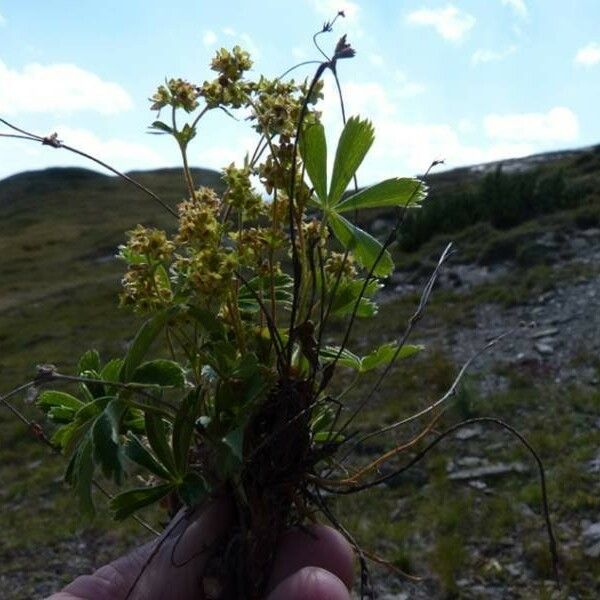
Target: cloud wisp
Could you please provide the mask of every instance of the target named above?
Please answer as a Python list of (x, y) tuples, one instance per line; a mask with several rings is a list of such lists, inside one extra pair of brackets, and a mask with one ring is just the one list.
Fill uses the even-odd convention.
[(476, 66), (477, 65), (493, 62), (498, 62), (503, 60), (515, 53), (517, 49), (517, 45), (512, 45), (505, 49), (497, 51), (484, 49), (477, 49), (473, 54), (471, 58), (471, 63)]
[(460, 10), (450, 3), (444, 7), (437, 9), (419, 9), (407, 14), (406, 21), (409, 25), (431, 27), (444, 39), (455, 43), (460, 42), (475, 25), (476, 19), (470, 14)]
[(600, 43), (591, 42), (578, 50), (574, 59), (575, 65), (586, 67), (592, 67), (600, 63)]
[(117, 83), (102, 80), (98, 75), (72, 64), (61, 63), (44, 65), (37, 63), (28, 64), (21, 70), (11, 69), (0, 60), (0, 113), (11, 115), (23, 113), (35, 113), (91, 111), (106, 115), (119, 113), (133, 108), (133, 103), (128, 93)]
[(555, 107), (544, 113), (521, 113), (500, 115), (496, 114), (487, 115), (484, 119), (484, 128), (487, 136), (493, 139), (504, 142), (522, 143), (573, 142), (578, 138), (579, 132), (578, 118), (573, 111), (565, 107)]
[(524, 0), (502, 0), (502, 4), (509, 7), (518, 17), (522, 18), (526, 18), (528, 15), (528, 9), (526, 5)]

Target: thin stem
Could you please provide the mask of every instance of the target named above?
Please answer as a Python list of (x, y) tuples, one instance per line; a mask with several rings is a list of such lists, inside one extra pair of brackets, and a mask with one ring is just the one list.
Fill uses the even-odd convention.
[[(98, 164), (134, 186), (149, 196), (163, 208), (176, 218), (178, 217), (177, 212), (170, 207), (156, 194), (151, 190), (131, 177), (125, 174), (103, 161), (83, 151), (77, 149), (66, 144), (59, 140), (56, 134), (44, 137), (28, 132), (17, 127), (4, 119), (0, 118), (0, 122), (23, 135), (18, 139), (25, 139), (31, 141), (39, 142), (45, 145), (58, 149), (64, 149)], [(0, 134), (4, 137), (10, 137), (6, 134)]]

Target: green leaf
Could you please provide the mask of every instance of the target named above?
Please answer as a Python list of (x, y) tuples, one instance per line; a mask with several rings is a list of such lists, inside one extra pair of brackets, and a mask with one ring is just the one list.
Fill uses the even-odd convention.
[[(398, 348), (397, 343), (388, 343), (380, 346), (368, 355), (362, 358), (360, 371), (365, 372), (373, 369), (385, 364), (389, 364), (393, 360)], [(418, 353), (424, 347), (421, 345), (404, 345), (401, 349), (396, 359), (406, 359)]]
[(141, 364), (135, 371), (132, 376), (131, 380), (137, 383), (154, 384), (166, 387), (173, 387), (182, 388), (185, 384), (185, 375), (181, 366), (176, 362), (165, 359), (157, 359)]
[(355, 174), (374, 141), (374, 128), (369, 120), (361, 120), (357, 117), (351, 117), (347, 122), (341, 134), (336, 152), (327, 204), (332, 207), (340, 201), (350, 181)]
[(321, 205), (327, 204), (327, 150), (325, 132), (322, 123), (313, 123), (304, 128), (300, 141), (300, 148), (306, 171)]
[(337, 365), (345, 366), (356, 370), (360, 370), (360, 358), (356, 355), (346, 348), (345, 347), (340, 355), (340, 346), (327, 346), (321, 350), (320, 355), (325, 362), (333, 362), (339, 354), (339, 358), (337, 361)]
[(168, 471), (174, 474), (176, 470), (173, 452), (169, 444), (166, 423), (160, 416), (150, 413), (146, 413), (145, 418), (146, 434), (151, 447), (158, 458)]
[[(336, 237), (345, 248), (351, 250), (354, 257), (365, 269), (371, 270), (382, 250), (382, 244), (362, 229), (358, 228), (343, 217), (334, 213), (330, 213), (330, 225)], [(385, 250), (379, 259), (373, 270), (373, 274), (380, 277), (385, 277), (390, 275), (395, 267), (389, 251)]]
[(115, 483), (121, 484), (123, 476), (122, 454), (119, 442), (119, 430), (121, 420), (126, 409), (126, 405), (123, 400), (118, 399), (114, 399), (107, 406), (100, 416), (96, 418), (91, 430), (93, 445), (93, 454), (95, 463), (100, 466), (105, 477), (114, 479)]
[(58, 423), (68, 423), (73, 421), (75, 413), (73, 409), (60, 406), (54, 406), (49, 410), (47, 415), (53, 422)]
[(148, 506), (157, 502), (175, 489), (175, 484), (167, 483), (151, 487), (132, 489), (117, 495), (109, 503), (110, 508), (114, 513), (115, 520), (122, 520), (141, 508)]
[(194, 472), (188, 472), (181, 483), (178, 488), (178, 492), (182, 500), (187, 506), (192, 507), (198, 506), (206, 497), (209, 492), (209, 487), (204, 479), (198, 474)]
[(167, 468), (159, 462), (133, 433), (129, 432), (127, 436), (127, 441), (124, 447), (124, 453), (127, 458), (142, 467), (146, 469), (158, 477), (170, 481), (172, 477)]
[(65, 476), (65, 480), (72, 486), (79, 500), (80, 511), (87, 517), (92, 517), (95, 512), (93, 502), (91, 489), (94, 470), (93, 451), (93, 445), (90, 433), (88, 433), (81, 443), (72, 457), (67, 469)]
[(417, 179), (411, 178), (391, 178), (364, 189), (343, 200), (335, 206), (335, 211), (339, 213), (360, 209), (385, 207), (389, 206), (406, 207), (412, 207), (417, 205), (426, 197), (427, 189), (424, 183)]
[(172, 444), (176, 470), (181, 475), (185, 474), (188, 465), (189, 451), (198, 410), (200, 395), (200, 390), (194, 390), (187, 395), (182, 401), (178, 409), (173, 427)]
[(81, 423), (88, 421), (100, 414), (106, 407), (111, 400), (114, 399), (114, 396), (104, 396), (96, 399), (82, 406), (76, 414), (75, 417)]
[(339, 432), (320, 431), (314, 434), (313, 437), (313, 441), (317, 443), (322, 443), (330, 441), (330, 443), (343, 441), (345, 438), (343, 434)]
[[(343, 278), (340, 282), (334, 299), (331, 306), (331, 313), (338, 316), (344, 316), (351, 313), (354, 309), (357, 298), (361, 292), (364, 284), (364, 279), (360, 278), (356, 279)], [(374, 295), (382, 286), (376, 279), (371, 279), (367, 285), (360, 300), (356, 313), (357, 317), (372, 317), (376, 315), (378, 311), (378, 305), (369, 297)]]
[(154, 121), (150, 127), (150, 129), (155, 129), (158, 131), (154, 132), (150, 132), (152, 133), (157, 134), (171, 134), (174, 130), (165, 123), (161, 121), (157, 120), (158, 121)]
[(53, 390), (49, 390), (41, 393), (36, 402), (41, 409), (46, 411), (52, 407), (62, 407), (71, 409), (76, 411), (83, 407), (84, 403), (77, 398), (67, 393)]
[(120, 371), (120, 382), (130, 382), (133, 374), (142, 361), (148, 351), (150, 346), (162, 330), (167, 320), (167, 312), (161, 312), (144, 323), (137, 333), (128, 351)]
[(101, 368), (100, 365), (100, 360), (99, 353), (95, 350), (87, 350), (81, 357), (78, 363), (78, 374), (82, 375), (87, 371), (99, 372)]

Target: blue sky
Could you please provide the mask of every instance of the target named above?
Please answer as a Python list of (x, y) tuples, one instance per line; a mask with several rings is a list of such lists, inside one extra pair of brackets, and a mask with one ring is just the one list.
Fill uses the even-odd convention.
[[(372, 117), (376, 128), (376, 144), (361, 170), (361, 184), (396, 175), (422, 173), (433, 159), (445, 159), (448, 167), (600, 143), (600, 0), (473, 0), (270, 0), (211, 2), (201, 0), (137, 1), (0, 0), (0, 116), (41, 135), (56, 131), (65, 142), (90, 152), (124, 170), (179, 165), (176, 149), (169, 139), (146, 135), (146, 129), (153, 117), (147, 99), (166, 76), (183, 77), (199, 83), (211, 77), (208, 64), (217, 47), (238, 44), (252, 52), (255, 72), (275, 76), (298, 61), (319, 57), (311, 43), (312, 34), (339, 9), (344, 9), (347, 17), (337, 22), (334, 33), (321, 39), (331, 49), (341, 34), (346, 33), (358, 56), (338, 65), (350, 114)], [(244, 121), (235, 122), (216, 112), (209, 113), (190, 152), (192, 164), (218, 168), (243, 157), (245, 149), (253, 147), (254, 136)], [(0, 178), (23, 170), (85, 163), (61, 151), (0, 139)], [(327, 93), (323, 108), (330, 137), (339, 132), (339, 113), (333, 93)], [(309, 77), (310, 67), (296, 73)]]

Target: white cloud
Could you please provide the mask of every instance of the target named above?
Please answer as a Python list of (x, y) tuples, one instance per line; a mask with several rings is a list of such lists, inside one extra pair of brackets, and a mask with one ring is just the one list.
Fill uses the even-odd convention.
[(585, 46), (579, 49), (576, 55), (574, 60), (576, 64), (581, 66), (590, 67), (600, 63), (600, 43), (591, 42)]
[(115, 114), (132, 108), (133, 103), (128, 93), (117, 83), (105, 81), (96, 75), (72, 64), (55, 64), (43, 65), (36, 63), (27, 64), (22, 70), (12, 70), (0, 60), (0, 112), (9, 115), (28, 112), (67, 112), (87, 110), (98, 112), (102, 114)]
[(405, 73), (397, 69), (393, 74), (394, 84), (392, 91), (393, 96), (397, 98), (405, 98), (417, 96), (426, 90), (425, 86), (419, 82), (411, 81)]
[(294, 46), (291, 51), (293, 58), (299, 61), (302, 61), (307, 59), (308, 55), (306, 51), (303, 47), (298, 46)]
[(577, 116), (569, 109), (565, 107), (555, 107), (544, 113), (523, 113), (499, 115), (493, 114), (486, 116), (484, 120), (484, 130), (489, 137), (502, 142), (521, 143), (571, 142), (577, 139), (579, 132), (579, 126)]
[(502, 5), (510, 7), (514, 11), (516, 15), (522, 18), (526, 18), (528, 15), (528, 10), (524, 0), (502, 0)]
[(379, 67), (383, 66), (384, 62), (384, 61), (383, 57), (379, 54), (375, 53), (371, 53), (367, 56), (370, 62), (373, 66)]
[[(136, 169), (148, 169), (162, 167), (168, 164), (168, 159), (144, 144), (116, 138), (103, 139), (92, 131), (80, 128), (74, 128), (60, 124), (56, 124), (48, 129), (48, 133), (56, 131), (60, 140), (66, 144), (93, 155), (120, 170), (125, 171)], [(40, 169), (56, 166), (77, 166), (100, 171), (106, 173), (107, 171), (89, 160), (71, 153), (65, 150), (56, 150), (40, 144), (34, 144), (8, 139), (7, 143), (14, 142), (14, 151), (4, 153), (0, 166), (0, 178), (19, 171)], [(148, 144), (152, 144), (153, 139), (149, 139)]]
[[(348, 116), (359, 114), (372, 120), (375, 128), (375, 142), (359, 172), (359, 183), (363, 186), (388, 177), (423, 173), (434, 160), (444, 159), (448, 168), (525, 156), (549, 149), (557, 142), (569, 142), (577, 138), (579, 128), (576, 116), (567, 108), (554, 108), (546, 113), (497, 115), (489, 115), (482, 120), (462, 119), (455, 123), (417, 121), (404, 117), (405, 105), (391, 83), (384, 86), (379, 83), (367, 82), (342, 83)], [(341, 130), (341, 119), (334, 85), (327, 79), (324, 88), (325, 99), (319, 108), (323, 111), (329, 144), (332, 148), (329, 158), (331, 168), (333, 148)]]
[(478, 49), (472, 54), (471, 61), (474, 66), (475, 65), (500, 61), (515, 53), (517, 48), (514, 44), (504, 50), (496, 51), (492, 50)]
[(472, 15), (461, 11), (453, 5), (449, 4), (443, 8), (435, 9), (419, 9), (408, 14), (406, 18), (407, 23), (418, 26), (426, 26), (433, 27), (437, 33), (445, 39), (454, 42), (458, 42), (462, 40), (466, 34), (475, 24), (476, 20)]
[[(127, 170), (135, 168), (150, 168), (160, 166), (164, 163), (163, 157), (145, 145), (116, 138), (102, 139), (89, 130), (81, 128), (75, 128), (63, 125), (58, 125), (51, 129), (57, 132), (60, 140), (67, 144), (94, 156), (114, 166), (120, 170)], [(95, 167), (88, 162), (89, 167)]]
[(4, 18), (2, 14), (0, 14), (0, 26), (4, 26), (6, 23), (6, 19)]
[(204, 46), (211, 46), (217, 41), (217, 37), (215, 33), (214, 32), (210, 30), (206, 30), (203, 35), (202, 40)]

